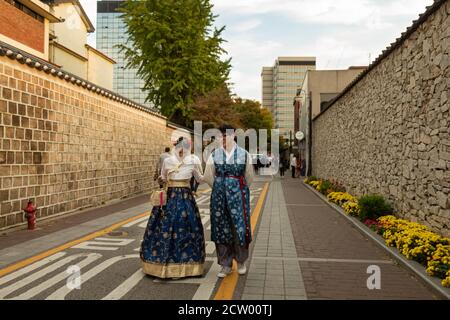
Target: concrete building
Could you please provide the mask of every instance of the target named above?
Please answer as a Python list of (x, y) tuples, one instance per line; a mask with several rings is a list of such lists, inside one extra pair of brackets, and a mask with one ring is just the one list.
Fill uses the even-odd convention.
[(137, 70), (126, 67), (126, 61), (123, 53), (120, 53), (120, 49), (115, 46), (127, 43), (126, 29), (126, 25), (120, 17), (121, 13), (117, 11), (120, 5), (126, 1), (97, 1), (97, 33), (96, 38), (97, 43), (96, 47), (116, 61), (117, 63), (114, 67), (114, 71), (113, 90), (118, 93), (140, 104), (151, 107), (151, 103), (145, 103), (146, 93), (142, 91), (145, 82), (137, 76)]
[(297, 89), (301, 86), (308, 70), (315, 70), (316, 66), (316, 57), (279, 57), (275, 62), (274, 67), (264, 67), (262, 71), (262, 84), (263, 88), (262, 95), (262, 105), (270, 110), (274, 116), (275, 128), (280, 129), (280, 135), (287, 139), (295, 134), (294, 127), (294, 109), (292, 106), (292, 98), (296, 96)]
[(62, 23), (52, 23), (50, 26), (50, 40), (49, 61), (61, 67), (67, 71), (106, 89), (113, 90), (113, 74), (115, 61), (100, 51), (86, 44), (88, 33), (93, 33), (95, 29), (92, 23), (78, 0), (52, 0), (51, 5), (55, 14), (65, 21)]
[(49, 35), (50, 23), (57, 23), (61, 22), (48, 5), (41, 1), (35, 0), (4, 0), (0, 2), (0, 41), (4, 42), (44, 60), (49, 60)]
[(273, 107), (273, 67), (263, 67), (262, 74), (261, 73), (262, 81), (262, 107), (266, 108), (272, 111)]
[(304, 138), (300, 141), (295, 141), (299, 151), (301, 158), (306, 160), (306, 173), (308, 174), (310, 166), (311, 127), (311, 121), (323, 111), (324, 111), (332, 100), (342, 91), (360, 74), (368, 67), (351, 67), (346, 70), (309, 70), (306, 74), (304, 81), (298, 89), (294, 101), (294, 112), (295, 116), (293, 120), (294, 131), (303, 133)]

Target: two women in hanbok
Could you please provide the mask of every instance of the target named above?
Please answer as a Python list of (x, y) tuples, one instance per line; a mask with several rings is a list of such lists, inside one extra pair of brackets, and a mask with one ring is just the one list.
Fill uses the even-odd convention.
[(204, 232), (200, 215), (192, 190), (192, 176), (199, 183), (206, 182), (212, 187), (210, 204), (211, 222), (211, 240), (215, 243), (218, 262), (222, 267), (217, 277), (223, 278), (232, 272), (232, 261), (237, 260), (238, 273), (242, 275), (246, 273), (246, 263), (249, 253), (249, 245), (252, 240), (250, 221), (250, 192), (249, 187), (252, 182), (254, 173), (251, 158), (248, 152), (235, 143), (234, 127), (229, 126), (222, 126), (220, 130), (222, 134), (221, 146), (214, 151), (207, 162), (204, 177), (202, 173), (201, 160), (190, 152), (190, 142), (186, 139), (180, 139), (175, 147), (174, 154), (164, 161), (161, 172), (161, 178), (167, 185), (167, 205), (154, 207), (146, 229), (141, 247), (141, 258), (143, 262), (143, 271), (148, 274), (160, 278), (180, 278), (202, 275), (205, 258), (205, 243)]

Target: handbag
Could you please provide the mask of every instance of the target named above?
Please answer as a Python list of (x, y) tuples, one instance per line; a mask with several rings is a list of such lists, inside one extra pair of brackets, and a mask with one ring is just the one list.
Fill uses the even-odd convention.
[[(161, 207), (166, 205), (167, 201), (167, 183), (165, 183), (165, 187), (159, 189), (152, 192), (151, 194), (150, 201), (152, 206), (156, 207), (161, 206)], [(170, 174), (177, 171), (184, 162), (179, 163), (174, 169), (170, 170), (167, 175), (168, 180), (170, 180)]]

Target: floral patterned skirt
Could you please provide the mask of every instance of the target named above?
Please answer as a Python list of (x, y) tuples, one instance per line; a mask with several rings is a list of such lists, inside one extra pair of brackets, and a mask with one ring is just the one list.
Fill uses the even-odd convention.
[(167, 202), (166, 206), (153, 208), (152, 213), (149, 219), (141, 246), (140, 256), (143, 263), (143, 271), (147, 274), (161, 278), (177, 278), (195, 276), (201, 276), (203, 273), (203, 267), (205, 259), (205, 247), (204, 232), (199, 211), (193, 195), (189, 188), (169, 188), (167, 192)]

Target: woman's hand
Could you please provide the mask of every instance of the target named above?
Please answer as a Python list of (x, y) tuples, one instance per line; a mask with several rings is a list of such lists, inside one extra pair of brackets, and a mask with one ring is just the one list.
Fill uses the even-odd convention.
[(157, 180), (158, 180), (158, 183), (159, 185), (163, 185), (166, 181), (164, 180), (162, 176), (159, 176)]

